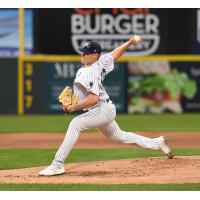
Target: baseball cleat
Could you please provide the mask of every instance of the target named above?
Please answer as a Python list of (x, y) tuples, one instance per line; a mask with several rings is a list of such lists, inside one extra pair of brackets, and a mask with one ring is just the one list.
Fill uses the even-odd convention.
[(65, 173), (65, 171), (64, 166), (60, 166), (53, 164), (43, 170), (39, 172), (39, 175), (44, 176), (52, 176), (61, 174)]
[(163, 153), (167, 155), (169, 159), (171, 159), (175, 156), (172, 154), (172, 151), (168, 144), (167, 144), (166, 140), (164, 136), (161, 136), (160, 138), (161, 142), (159, 146), (160, 148), (163, 152)]

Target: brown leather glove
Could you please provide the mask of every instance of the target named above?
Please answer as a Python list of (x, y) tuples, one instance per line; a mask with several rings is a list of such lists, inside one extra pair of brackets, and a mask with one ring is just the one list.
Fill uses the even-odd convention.
[(74, 95), (72, 89), (68, 86), (66, 86), (62, 91), (59, 96), (58, 99), (58, 100), (60, 103), (61, 104), (66, 107), (69, 105), (73, 105), (77, 104), (78, 98), (78, 96)]

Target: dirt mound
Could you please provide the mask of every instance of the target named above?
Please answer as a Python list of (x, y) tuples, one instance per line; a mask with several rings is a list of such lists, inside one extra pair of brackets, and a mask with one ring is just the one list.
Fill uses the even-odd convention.
[(105, 161), (93, 162), (70, 164), (65, 165), (66, 174), (52, 177), (47, 177), (39, 176), (38, 172), (45, 167), (30, 168), (13, 170), (0, 170), (0, 183), (52, 183), (56, 184), (60, 183), (65, 184), (73, 183), (75, 184), (79, 183), (88, 184), (142, 184), (153, 183), (157, 184), (178, 183), (200, 183), (200, 156), (193, 156), (191, 157), (175, 157), (174, 159), (170, 160), (164, 157), (154, 158), (147, 158), (131, 159), (121, 160)]

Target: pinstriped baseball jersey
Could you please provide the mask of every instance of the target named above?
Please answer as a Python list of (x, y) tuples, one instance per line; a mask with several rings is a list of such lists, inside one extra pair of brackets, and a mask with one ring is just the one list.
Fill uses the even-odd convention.
[(78, 70), (74, 83), (74, 93), (79, 96), (79, 101), (82, 101), (90, 92), (98, 95), (100, 99), (99, 103), (94, 106), (93, 105), (93, 109), (88, 109), (88, 111), (82, 114), (77, 116), (71, 121), (69, 126), (64, 140), (62, 144), (58, 150), (55, 156), (53, 163), (59, 164), (63, 165), (66, 158), (70, 152), (74, 145), (78, 139), (80, 133), (84, 130), (91, 128), (98, 128), (103, 134), (112, 139), (127, 144), (136, 144), (144, 148), (155, 149), (159, 149), (160, 142), (160, 138), (156, 138), (152, 139), (134, 133), (122, 131), (115, 120), (116, 114), (116, 109), (114, 105), (111, 101), (106, 101), (109, 97), (102, 83), (106, 75), (114, 69), (114, 62), (113, 58), (111, 54), (106, 54), (102, 56), (101, 55), (100, 59), (90, 66), (88, 67), (83, 67)]
[[(120, 128), (115, 120), (116, 116), (116, 108), (114, 104), (109, 99), (109, 97), (104, 87), (102, 82), (104, 81), (106, 75), (114, 69), (114, 60), (120, 56), (116, 56), (116, 52), (121, 52), (126, 47), (127, 43), (117, 49), (113, 50), (112, 53), (103, 55), (95, 62), (89, 66), (84, 66), (78, 70), (74, 82), (74, 91), (75, 95), (79, 96), (78, 103), (83, 101), (90, 94), (88, 93), (93, 93), (99, 96), (99, 101), (94, 107), (84, 108), (88, 111), (77, 116), (71, 121), (69, 125), (64, 139), (56, 154), (51, 166), (47, 168), (39, 174), (46, 175), (51, 175), (62, 174), (64, 171), (64, 162), (73, 147), (77, 141), (79, 136), (82, 131), (93, 128), (96, 128), (106, 136), (113, 140), (121, 142), (125, 144), (136, 144), (142, 148), (155, 149), (161, 149), (165, 154), (169, 152), (169, 148), (164, 142), (164, 137), (150, 138), (139, 135), (135, 133), (124, 131)], [(101, 53), (101, 48), (97, 42), (91, 41), (85, 46), (78, 49), (83, 53), (88, 55), (94, 53)], [(85, 63), (82, 59), (81, 62)]]
[(102, 82), (105, 78), (106, 75), (114, 69), (114, 60), (111, 54), (105, 54), (100, 57), (99, 60), (92, 64), (91, 66), (87, 67), (84, 66), (80, 68), (77, 72), (74, 82), (74, 94), (78, 96), (79, 96), (79, 98), (78, 102), (82, 101), (85, 97), (87, 97), (89, 93), (93, 93), (99, 96), (100, 101), (109, 99), (109, 97), (102, 83)]

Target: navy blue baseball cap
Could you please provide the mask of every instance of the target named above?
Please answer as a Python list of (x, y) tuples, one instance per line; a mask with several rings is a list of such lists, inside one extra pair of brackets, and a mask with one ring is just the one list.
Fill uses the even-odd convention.
[(101, 54), (102, 49), (101, 47), (97, 42), (93, 41), (90, 41), (88, 42), (82, 47), (78, 49), (79, 51), (85, 54), (89, 54), (96, 53)]

